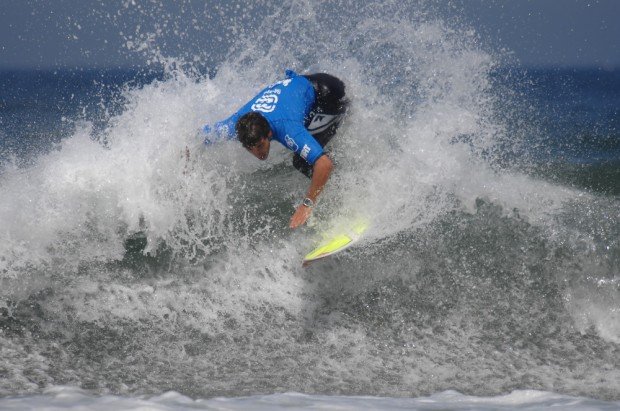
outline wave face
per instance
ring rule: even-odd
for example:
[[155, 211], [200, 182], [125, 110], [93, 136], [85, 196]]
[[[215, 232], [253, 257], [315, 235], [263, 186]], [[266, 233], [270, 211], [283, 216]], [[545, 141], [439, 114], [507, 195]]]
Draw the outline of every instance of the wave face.
[[[168, 58], [166, 75], [145, 85], [124, 87], [122, 108], [106, 118], [77, 123], [53, 150], [40, 154], [27, 165], [4, 160], [0, 177], [0, 395], [34, 393], [49, 385], [68, 385], [118, 394], [159, 393], [172, 390], [196, 397], [282, 392], [416, 396], [454, 389], [466, 394], [490, 396], [523, 388], [618, 400], [620, 373], [620, 204], [617, 197], [568, 186], [527, 172], [532, 158], [523, 151], [536, 126], [524, 118], [520, 93], [510, 93], [508, 74], [496, 74], [504, 57], [483, 44], [472, 29], [449, 19], [425, 1], [414, 6], [393, 2], [360, 6], [354, 2], [289, 2], [256, 20], [244, 11], [225, 29], [239, 37], [208, 77]], [[229, 115], [263, 85], [279, 79], [287, 67], [303, 72], [326, 71], [345, 80], [353, 108], [330, 148], [338, 166], [308, 227], [291, 233], [287, 223], [309, 182], [290, 166], [290, 153], [274, 148], [267, 163], [255, 161], [234, 142], [202, 150], [197, 129]], [[359, 247], [303, 270], [299, 263], [320, 233], [360, 214], [373, 223]], [[158, 55], [156, 30], [147, 43], [136, 42], [136, 49]], [[168, 15], [169, 28], [189, 23]]]

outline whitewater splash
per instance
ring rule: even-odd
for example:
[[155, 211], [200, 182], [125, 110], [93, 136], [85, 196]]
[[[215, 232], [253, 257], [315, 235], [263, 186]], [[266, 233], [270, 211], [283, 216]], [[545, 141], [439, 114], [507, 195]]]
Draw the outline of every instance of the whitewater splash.
[[29, 408], [45, 411], [52, 411], [70, 408], [77, 410], [144, 409], [171, 410], [227, 410], [258, 411], [327, 409], [350, 410], [401, 410], [405, 409], [413, 411], [449, 410], [525, 410], [529, 411], [544, 410], [554, 407], [572, 411], [599, 410], [616, 410], [619, 402], [607, 402], [535, 391], [516, 391], [506, 395], [495, 397], [476, 397], [466, 396], [453, 391], [442, 392], [429, 397], [413, 398], [388, 398], [364, 396], [359, 397], [341, 396], [309, 395], [294, 393], [277, 394], [232, 398], [192, 399], [174, 392], [169, 392], [153, 397], [127, 398], [109, 395], [95, 397], [82, 390], [68, 387], [55, 387], [45, 391], [44, 395], [21, 398], [12, 398], [0, 399], [0, 406], [7, 410]]
[[[499, 57], [482, 47], [474, 31], [446, 22], [423, 3], [417, 10], [396, 4], [372, 4], [353, 10], [344, 2], [289, 2], [248, 29], [211, 76], [202, 76], [173, 61], [164, 79], [124, 90], [125, 107], [99, 134], [85, 121], [55, 149], [24, 168], [5, 163], [0, 179], [0, 302], [2, 394], [33, 393], [48, 385], [66, 384], [119, 394], [154, 393], [173, 390], [200, 397], [289, 391], [414, 396], [452, 389], [474, 395], [494, 395], [516, 389], [538, 389], [603, 398], [618, 398], [620, 323], [618, 280], [620, 218], [617, 198], [598, 196], [517, 173], [528, 160], [516, 156], [529, 128], [514, 129], [510, 100], [494, 75]], [[337, 169], [313, 217], [313, 226], [290, 233], [287, 223], [308, 182], [290, 166], [290, 153], [276, 148], [265, 163], [255, 161], [234, 142], [202, 149], [199, 128], [229, 115], [264, 85], [280, 78], [288, 67], [304, 72], [327, 71], [345, 80], [353, 107], [331, 148]], [[374, 223], [363, 245], [340, 257], [303, 271], [299, 263], [318, 233], [345, 215], [366, 215]]]

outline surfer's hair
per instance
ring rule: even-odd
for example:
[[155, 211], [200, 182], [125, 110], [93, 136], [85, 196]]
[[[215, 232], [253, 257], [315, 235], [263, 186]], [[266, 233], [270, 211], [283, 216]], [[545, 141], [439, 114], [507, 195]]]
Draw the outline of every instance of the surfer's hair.
[[238, 139], [245, 148], [251, 148], [257, 145], [262, 138], [267, 138], [270, 130], [269, 124], [265, 118], [258, 112], [249, 112], [241, 117], [236, 124], [235, 129]]

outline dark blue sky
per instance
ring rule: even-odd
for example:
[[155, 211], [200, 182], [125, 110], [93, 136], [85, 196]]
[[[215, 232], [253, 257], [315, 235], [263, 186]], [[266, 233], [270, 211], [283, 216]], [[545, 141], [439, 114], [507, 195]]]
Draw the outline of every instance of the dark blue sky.
[[[221, 16], [234, 11], [234, 3], [214, 0], [202, 1], [187, 0], [183, 2], [163, 1], [164, 5], [145, 1], [135, 1], [145, 7], [124, 7], [125, 1], [57, 0], [0, 0], [0, 68], [39, 68], [89, 66], [112, 67], [145, 64], [145, 58], [139, 54], [128, 52], [124, 46], [127, 36], [139, 25], [153, 27], [157, 18], [171, 12], [174, 17], [161, 19], [170, 23], [164, 30], [166, 34], [158, 40], [165, 43], [166, 50], [174, 55], [175, 30], [174, 23], [187, 23], [196, 18], [195, 32], [189, 35], [195, 43], [204, 44], [222, 34]], [[509, 0], [504, 1], [476, 0], [455, 0], [448, 2], [439, 2], [445, 9], [476, 29], [487, 42], [497, 49], [504, 48], [513, 52], [515, 57], [524, 65], [565, 66], [593, 66], [607, 68], [620, 67], [620, 0]], [[220, 49], [225, 48], [229, 38], [219, 39]]]
[[504, 47], [512, 51], [517, 58], [525, 65], [597, 66], [605, 68], [620, 67], [620, 0], [507, 0], [503, 1], [473, 0], [459, 0], [458, 3], [462, 6], [469, 21], [483, 36], [491, 40], [496, 47]]

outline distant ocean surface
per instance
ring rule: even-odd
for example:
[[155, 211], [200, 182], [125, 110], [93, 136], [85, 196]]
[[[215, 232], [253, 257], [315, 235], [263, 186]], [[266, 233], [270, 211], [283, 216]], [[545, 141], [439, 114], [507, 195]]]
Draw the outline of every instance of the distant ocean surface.
[[[492, 75], [508, 83], [503, 85], [518, 93], [529, 106], [521, 113], [533, 127], [534, 132], [526, 136], [522, 146], [523, 153], [533, 159], [529, 164], [540, 177], [604, 194], [620, 195], [620, 70], [605, 70], [593, 68], [526, 68], [521, 68], [501, 69]], [[7, 70], [0, 72], [0, 85], [3, 89], [0, 110], [2, 144], [0, 154], [3, 160], [13, 156], [23, 161], [48, 150], [72, 133], [76, 121], [90, 121], [95, 127], [104, 128], [107, 120], [124, 108], [122, 90], [151, 83], [164, 77], [164, 73], [158, 70], [142, 69], [58, 69], [54, 70]], [[508, 77], [509, 72], [519, 73]]]
[[[539, 409], [620, 410], [620, 71], [580, 68], [528, 68], [507, 64], [465, 33], [423, 16], [396, 23], [384, 16], [361, 20], [344, 8], [336, 29], [305, 14], [280, 29], [293, 44], [279, 47], [269, 33], [233, 51], [207, 74], [172, 60], [156, 69], [1, 70], [0, 76], [0, 409], [299, 409], [534, 410]], [[262, 86], [281, 78], [287, 67], [303, 72], [326, 71], [344, 79], [353, 106], [330, 149], [337, 166], [308, 226], [292, 232], [287, 223], [309, 182], [291, 167], [289, 151], [274, 146], [267, 162], [256, 161], [234, 142], [203, 148], [200, 127], [230, 115]], [[362, 215], [372, 223], [361, 244], [304, 270], [300, 260], [323, 234]], [[314, 41], [332, 45], [317, 51]]]

